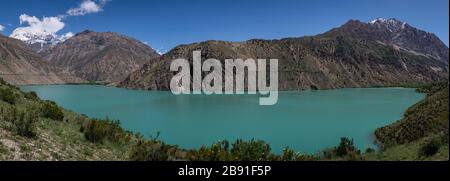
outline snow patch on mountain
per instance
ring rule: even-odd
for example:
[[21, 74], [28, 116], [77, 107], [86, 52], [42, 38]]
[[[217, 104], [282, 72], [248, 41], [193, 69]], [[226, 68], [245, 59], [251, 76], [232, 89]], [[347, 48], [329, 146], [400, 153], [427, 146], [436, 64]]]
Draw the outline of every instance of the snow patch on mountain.
[[65, 34], [59, 35], [57, 34], [60, 30], [64, 28], [65, 24], [60, 17], [44, 17], [40, 19], [35, 16], [30, 16], [26, 14], [22, 14], [19, 18], [20, 20], [20, 24], [25, 26], [14, 29], [10, 36], [12, 38], [18, 39], [30, 45], [31, 48], [38, 52], [42, 51], [43, 48], [55, 45], [59, 43], [64, 41], [73, 36], [73, 33], [70, 32]]
[[71, 32], [62, 35], [58, 35], [55, 33], [41, 32], [37, 32], [27, 31], [27, 29], [15, 29], [10, 36], [12, 38], [18, 39], [28, 44], [34, 51], [38, 53], [42, 52], [45, 48], [51, 47], [57, 44], [65, 41], [75, 35]]
[[74, 35], [71, 31], [63, 35], [58, 35], [54, 33], [45, 32], [37, 32], [29, 31], [26, 29], [15, 29], [10, 36], [12, 38], [18, 39], [29, 44], [33, 44], [37, 43], [54, 45], [58, 43], [63, 42]]
[[402, 30], [406, 28], [407, 23], [405, 22], [400, 21], [394, 18], [385, 19], [383, 18], [377, 18], [369, 22], [369, 24], [378, 28], [384, 28], [391, 32], [397, 32]]

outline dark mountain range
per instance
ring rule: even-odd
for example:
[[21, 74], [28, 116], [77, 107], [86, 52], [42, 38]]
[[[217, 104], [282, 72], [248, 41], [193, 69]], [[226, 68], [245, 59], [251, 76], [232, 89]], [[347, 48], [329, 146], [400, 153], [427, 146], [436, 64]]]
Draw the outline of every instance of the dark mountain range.
[[168, 90], [170, 81], [175, 72], [169, 71], [171, 61], [178, 58], [188, 59], [192, 65], [192, 52], [196, 50], [202, 50], [202, 62], [208, 58], [214, 58], [223, 61], [228, 58], [239, 58], [243, 59], [250, 58], [275, 58], [279, 59], [279, 90], [288, 90], [319, 89], [334, 88], [383, 86], [395, 86], [406, 84], [433, 82], [448, 79], [449, 72], [448, 67], [448, 47], [434, 35], [414, 28], [405, 23], [392, 19], [386, 20], [378, 19], [368, 23], [352, 20], [340, 27], [316, 36], [296, 38], [289, 38], [278, 40], [250, 40], [243, 42], [210, 41], [178, 46], [160, 57], [154, 58], [119, 84], [119, 86], [130, 88], [157, 90]]
[[41, 53], [48, 62], [59, 68], [57, 72], [67, 72], [75, 75], [85, 80], [90, 81], [117, 82], [122, 80], [149, 60], [160, 56], [153, 49], [137, 40], [119, 34], [108, 32], [103, 32], [83, 31], [70, 38], [63, 42], [58, 44], [53, 48]]

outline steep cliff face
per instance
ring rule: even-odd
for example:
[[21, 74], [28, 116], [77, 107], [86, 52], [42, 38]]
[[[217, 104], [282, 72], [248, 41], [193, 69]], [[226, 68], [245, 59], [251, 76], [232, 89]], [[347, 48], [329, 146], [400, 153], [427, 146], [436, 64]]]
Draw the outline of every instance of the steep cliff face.
[[63, 74], [59, 75], [54, 72], [54, 67], [44, 60], [23, 42], [19, 40], [7, 37], [0, 35], [0, 77], [10, 83], [18, 85], [29, 84], [59, 84], [69, 82], [78, 82], [83, 81], [68, 74]]
[[[157, 90], [168, 90], [170, 81], [175, 72], [169, 71], [171, 61], [178, 58], [186, 58], [192, 65], [192, 52], [196, 50], [202, 50], [202, 61], [212, 57], [223, 62], [225, 59], [236, 58], [244, 59], [251, 58], [255, 59], [262, 58], [268, 59], [272, 58], [279, 59], [279, 90], [294, 90], [380, 86], [392, 86], [411, 83], [421, 83], [439, 81], [448, 78], [448, 51], [446, 47], [447, 57], [443, 55], [445, 51], [428, 44], [415, 49], [405, 43], [401, 44], [396, 41], [388, 41], [390, 36], [387, 32], [374, 25], [357, 21], [350, 21], [341, 27], [332, 30], [326, 33], [312, 37], [292, 38], [277, 40], [252, 40], [241, 42], [210, 41], [179, 46], [160, 57], [152, 59], [139, 70], [133, 73], [118, 85], [130, 88]], [[439, 40], [438, 44], [444, 44]], [[404, 44], [404, 48], [399, 46]]]
[[65, 41], [57, 45], [53, 48], [41, 53], [47, 61], [56, 67], [59, 67], [58, 72], [66, 72], [77, 76], [83, 79], [91, 81], [118, 82], [122, 80], [128, 75], [137, 69], [150, 59], [160, 56], [155, 51], [148, 46], [134, 39], [114, 33], [107, 32], [103, 33], [88, 31], [84, 31]]

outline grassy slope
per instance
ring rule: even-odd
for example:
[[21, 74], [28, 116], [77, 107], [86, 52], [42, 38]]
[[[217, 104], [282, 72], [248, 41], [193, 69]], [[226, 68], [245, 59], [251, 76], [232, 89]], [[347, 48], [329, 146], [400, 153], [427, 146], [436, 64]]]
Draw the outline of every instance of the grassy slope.
[[420, 160], [431, 161], [443, 161], [448, 160], [449, 156], [449, 149], [448, 144], [443, 144], [439, 149], [437, 153], [433, 155], [428, 157], [420, 156], [419, 151], [422, 146], [426, 143], [427, 138], [423, 138], [412, 142], [399, 145], [392, 146], [383, 150], [379, 152], [372, 153], [368, 153], [364, 154], [363, 159], [371, 161], [416, 161]]
[[[28, 112], [38, 111], [44, 102], [38, 98], [32, 99], [13, 86], [0, 81], [0, 89], [10, 89], [14, 92], [16, 99], [14, 104], [8, 103], [0, 98], [0, 160], [448, 160], [448, 139], [446, 144], [441, 145], [437, 153], [430, 156], [420, 156], [419, 151], [431, 136], [441, 135], [448, 136], [448, 84], [442, 88], [434, 86], [422, 89], [430, 94], [426, 99], [411, 107], [405, 114], [405, 118], [391, 125], [381, 128], [376, 131], [377, 138], [383, 143], [383, 150], [376, 152], [368, 152], [361, 154], [359, 150], [355, 150], [352, 143], [343, 144], [342, 140], [340, 146], [326, 149], [322, 152], [314, 155], [300, 155], [288, 149], [281, 155], [273, 155], [265, 142], [256, 140], [247, 142], [238, 141], [233, 143], [221, 142], [195, 150], [188, 150], [180, 149], [175, 145], [168, 145], [156, 140], [145, 140], [138, 136], [120, 129], [110, 129], [107, 124], [96, 127], [90, 135], [98, 136], [99, 133], [104, 134], [108, 132], [110, 139], [105, 139], [101, 143], [86, 139], [86, 129], [90, 127], [85, 124], [91, 119], [63, 109], [64, 115], [64, 121], [59, 121], [39, 116], [34, 123], [36, 136], [31, 138], [18, 135], [11, 127], [11, 123], [7, 121], [7, 110], [13, 107]], [[421, 118], [425, 114], [426, 122], [419, 121], [413, 118]], [[84, 131], [80, 131], [80, 127], [84, 127]], [[115, 138], [120, 134], [120, 138]]]
[[409, 108], [406, 112], [403, 119], [391, 125], [380, 128], [375, 131], [378, 140], [385, 146], [408, 143], [424, 137], [436, 134], [448, 134], [449, 118], [449, 92], [448, 86], [435, 86], [440, 88], [433, 90], [429, 90], [427, 98]]
[[123, 160], [127, 158], [127, 146], [106, 142], [103, 144], [95, 144], [90, 142], [85, 139], [83, 133], [79, 132], [80, 126], [80, 116], [72, 112], [64, 110], [64, 121], [56, 121], [48, 118], [40, 117], [34, 122], [35, 127], [36, 137], [30, 138], [18, 135], [11, 129], [9, 123], [5, 121], [6, 113], [6, 109], [10, 109], [13, 106], [20, 110], [25, 110], [30, 112], [39, 108], [42, 103], [42, 100], [32, 100], [25, 98], [23, 93], [17, 89], [9, 86], [0, 84], [0, 89], [12, 89], [16, 96], [16, 103], [12, 105], [0, 99], [0, 160]]
[[[449, 156], [448, 144], [449, 118], [449, 91], [448, 82], [436, 84], [419, 88], [418, 90], [422, 92], [427, 93], [427, 97], [423, 100], [409, 108], [405, 113], [404, 118], [390, 125], [377, 129], [375, 132], [376, 137], [382, 149], [382, 151], [375, 154], [369, 154], [365, 155], [368, 160], [448, 160]], [[424, 157], [419, 154], [420, 150], [429, 140], [437, 137], [442, 142], [437, 153], [429, 157]]]

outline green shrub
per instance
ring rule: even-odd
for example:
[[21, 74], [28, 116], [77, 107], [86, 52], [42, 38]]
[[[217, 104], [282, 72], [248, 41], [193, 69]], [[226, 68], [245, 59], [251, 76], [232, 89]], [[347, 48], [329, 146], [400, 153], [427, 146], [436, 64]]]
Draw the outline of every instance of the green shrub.
[[1, 78], [0, 79], [0, 85], [8, 85], [8, 83], [4, 80]]
[[89, 120], [80, 127], [80, 131], [84, 133], [85, 138], [89, 141], [95, 143], [101, 143], [106, 139], [113, 142], [120, 142], [123, 137], [124, 139], [127, 133], [120, 127], [120, 122], [118, 121], [111, 121], [108, 119], [104, 120], [92, 119], [93, 120]]
[[63, 121], [64, 117], [64, 113], [63, 112], [54, 102], [50, 101], [46, 101], [43, 103], [42, 110], [43, 117], [51, 119], [58, 121]]
[[353, 140], [345, 137], [342, 137], [339, 145], [336, 149], [336, 155], [340, 157], [341, 157], [355, 153], [359, 152], [357, 148], [354, 145]]
[[375, 153], [376, 150], [372, 148], [367, 148], [365, 151], [365, 153]]
[[438, 137], [433, 137], [426, 140], [425, 143], [422, 144], [419, 149], [419, 156], [422, 157], [427, 157], [432, 156], [436, 154], [440, 148], [442, 144], [441, 139]]
[[2, 112], [3, 120], [4, 120], [9, 123], [13, 123], [17, 116], [17, 114], [18, 110], [13, 106], [14, 107], [2, 107]]
[[6, 122], [10, 123], [8, 127], [8, 129], [14, 132], [18, 135], [26, 137], [35, 137], [36, 133], [35, 132], [35, 123], [37, 119], [37, 116], [32, 112], [19, 111], [17, 108], [13, 107], [10, 109], [6, 109], [3, 118]]
[[0, 99], [6, 102], [11, 104], [15, 104], [16, 102], [16, 96], [15, 94], [11, 89], [7, 88], [5, 89], [0, 89]]
[[209, 147], [203, 146], [199, 149], [189, 150], [187, 158], [188, 160], [199, 161], [277, 161], [284, 160], [288, 161], [295, 160], [312, 160], [313, 158], [306, 155], [299, 155], [289, 148], [284, 150], [284, 152], [282, 156], [272, 154], [270, 146], [266, 142], [259, 140], [251, 139], [250, 141], [246, 141], [239, 139], [230, 145], [230, 144], [227, 140], [221, 141], [213, 144]]
[[106, 135], [106, 131], [105, 130], [100, 122], [95, 120], [90, 120], [92, 121], [88, 121], [87, 125], [83, 126], [80, 128], [84, 133], [85, 138], [89, 141], [94, 143], [101, 142], [105, 139]]
[[232, 147], [230, 151], [232, 156], [234, 160], [247, 161], [255, 161], [268, 160], [269, 156], [270, 156], [271, 150], [270, 146], [265, 142], [260, 140], [256, 140], [252, 139], [248, 142], [238, 139], [234, 144], [233, 142]]
[[32, 91], [30, 92], [24, 92], [24, 97], [31, 100], [39, 100], [38, 95], [37, 96], [36, 92]]
[[13, 122], [14, 124], [15, 130], [18, 135], [31, 138], [36, 136], [35, 129], [35, 124], [37, 117], [31, 114], [27, 114], [23, 112], [20, 112], [17, 117], [15, 121]]
[[130, 155], [130, 159], [134, 161], [165, 161], [169, 159], [170, 151], [171, 147], [162, 142], [156, 141], [147, 141], [143, 139], [139, 139], [133, 147], [132, 147]]
[[301, 154], [292, 149], [288, 147], [286, 147], [280, 156], [277, 155], [273, 155], [267, 160], [272, 161], [315, 161], [319, 159], [313, 155], [303, 154]]
[[281, 156], [281, 160], [284, 161], [295, 161], [297, 158], [297, 153], [293, 150], [288, 147], [287, 146], [284, 150], [283, 148], [283, 152]]
[[336, 157], [335, 150], [335, 148], [326, 148], [322, 150], [321, 153], [321, 157], [325, 159], [331, 159], [335, 157]]
[[346, 137], [342, 137], [338, 146], [331, 148], [327, 148], [322, 151], [322, 155], [321, 156], [325, 159], [335, 159], [354, 160], [359, 160], [361, 159], [360, 150], [355, 147], [352, 139], [350, 139]]
[[229, 161], [233, 160], [229, 150], [229, 142], [226, 140], [222, 141], [220, 141], [211, 145], [210, 147], [203, 146], [197, 150], [191, 150], [189, 153], [190, 157], [189, 158], [190, 160], [207, 161]]

